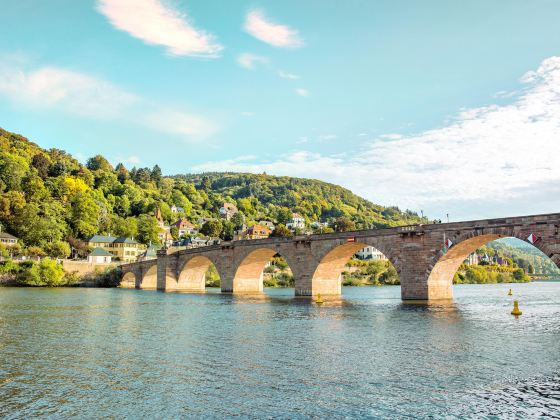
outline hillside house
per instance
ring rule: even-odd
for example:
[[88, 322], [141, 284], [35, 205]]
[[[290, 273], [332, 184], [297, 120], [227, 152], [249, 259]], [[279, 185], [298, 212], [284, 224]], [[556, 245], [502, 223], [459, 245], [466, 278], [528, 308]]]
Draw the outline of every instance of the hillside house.
[[292, 215], [292, 219], [286, 224], [286, 227], [293, 230], [298, 229], [304, 229], [305, 227], [305, 219], [301, 215], [297, 213], [293, 213]]
[[230, 203], [226, 203], [224, 202], [222, 206], [219, 210], [220, 214], [220, 217], [223, 219], [230, 220], [238, 211], [237, 207], [234, 204]]
[[171, 212], [174, 214], [182, 213], [181, 214], [185, 213], [185, 211], [183, 207], [180, 207], [173, 205], [171, 207]]
[[186, 219], [185, 218], [181, 218], [171, 225], [171, 227], [175, 227], [178, 229], [179, 233], [179, 237], [186, 235], [196, 235], [198, 232], [198, 230], [195, 225], [194, 225]]
[[355, 254], [358, 259], [365, 260], [373, 259], [378, 260], [387, 260], [387, 259], [383, 253], [375, 248], [371, 246], [367, 246], [362, 249]]
[[272, 231], [267, 227], [260, 224], [256, 224], [243, 231], [239, 232], [234, 236], [234, 240], [253, 239], [261, 239], [268, 238]]
[[18, 238], [6, 232], [1, 232], [0, 230], [0, 244], [1, 244], [7, 247], [11, 247], [17, 244]]

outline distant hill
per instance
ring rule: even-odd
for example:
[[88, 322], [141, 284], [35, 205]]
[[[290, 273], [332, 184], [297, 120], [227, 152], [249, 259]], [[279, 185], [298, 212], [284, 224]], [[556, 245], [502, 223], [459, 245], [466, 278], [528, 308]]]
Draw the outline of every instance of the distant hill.
[[515, 238], [502, 238], [487, 244], [487, 248], [495, 252], [500, 256], [511, 258], [518, 266], [526, 270], [529, 274], [540, 275], [555, 277], [560, 277], [560, 269], [551, 261], [549, 257], [544, 254], [537, 248], [525, 242]]
[[[397, 226], [429, 221], [410, 211], [402, 211], [395, 207], [383, 207], [366, 200], [339, 186], [316, 180], [273, 176], [264, 174], [212, 173], [189, 175], [163, 176], [158, 164], [152, 168], [126, 168], [122, 163], [114, 167], [102, 156], [91, 157], [85, 166], [65, 151], [54, 149], [46, 150], [22, 136], [0, 129], [0, 218], [3, 228], [21, 239], [26, 246], [48, 247], [52, 243], [68, 241], [97, 234], [109, 234], [134, 237], [145, 243], [157, 243], [157, 224], [153, 215], [158, 207], [167, 223], [173, 222], [182, 215], [198, 226], [204, 219], [219, 218], [219, 209], [224, 202], [234, 203], [242, 213], [244, 222], [249, 225], [261, 219], [284, 223], [293, 211], [300, 214], [309, 222], [331, 222], [339, 219], [341, 229]], [[229, 235], [233, 227], [223, 222], [222, 235]], [[183, 208], [183, 214], [172, 214], [171, 206]]]

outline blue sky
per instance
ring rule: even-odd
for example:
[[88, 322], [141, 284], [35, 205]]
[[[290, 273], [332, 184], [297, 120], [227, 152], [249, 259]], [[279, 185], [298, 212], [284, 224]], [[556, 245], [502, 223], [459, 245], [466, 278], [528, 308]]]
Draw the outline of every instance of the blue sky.
[[342, 185], [375, 202], [421, 211], [432, 217], [458, 219], [559, 211], [560, 203], [560, 2], [551, 0], [527, 1], [279, 1], [50, 0], [0, 0], [0, 127], [25, 135], [45, 147], [63, 148], [83, 160], [98, 153], [130, 167], [160, 165], [167, 174], [216, 170], [234, 170], [317, 178]]

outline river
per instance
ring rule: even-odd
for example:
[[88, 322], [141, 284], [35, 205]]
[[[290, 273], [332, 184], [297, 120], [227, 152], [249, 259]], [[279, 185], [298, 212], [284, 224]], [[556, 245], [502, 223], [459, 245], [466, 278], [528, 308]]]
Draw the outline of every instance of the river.
[[[343, 296], [319, 306], [293, 297], [293, 289], [267, 289], [263, 296], [244, 297], [221, 295], [216, 289], [200, 295], [117, 289], [44, 289], [0, 288], [0, 417], [27, 418], [31, 416], [168, 418], [179, 417], [338, 418], [342, 417], [425, 418], [457, 418], [489, 416], [528, 418], [546, 414], [560, 418], [560, 282], [537, 282], [528, 284], [454, 286], [454, 304], [427, 306], [401, 304], [399, 286], [343, 288]], [[524, 314], [517, 319], [510, 315], [513, 299], [506, 294], [511, 286]]]

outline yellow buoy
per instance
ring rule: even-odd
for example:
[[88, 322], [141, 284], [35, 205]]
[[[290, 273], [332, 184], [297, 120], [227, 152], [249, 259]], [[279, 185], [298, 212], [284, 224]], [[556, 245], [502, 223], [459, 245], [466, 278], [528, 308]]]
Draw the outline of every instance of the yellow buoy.
[[322, 301], [321, 296], [322, 295], [318, 294], [315, 303], [320, 305], [321, 304], [323, 303], [323, 299]]
[[511, 313], [512, 315], [517, 316], [522, 315], [522, 313], [519, 308], [519, 304], [517, 300], [514, 300], [514, 305], [513, 309]]
[[512, 290], [510, 287], [508, 294], [508, 296], [512, 296]]

